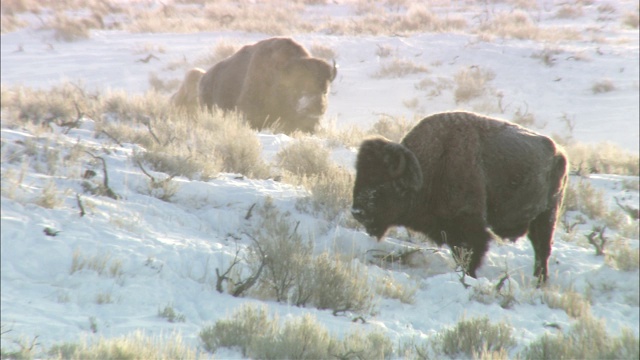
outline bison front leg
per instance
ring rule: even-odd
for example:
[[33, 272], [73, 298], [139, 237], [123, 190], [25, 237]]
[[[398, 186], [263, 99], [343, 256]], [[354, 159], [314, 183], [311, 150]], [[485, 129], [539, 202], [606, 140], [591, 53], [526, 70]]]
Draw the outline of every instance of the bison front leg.
[[538, 280], [538, 288], [547, 281], [548, 275], [548, 260], [550, 256], [553, 242], [553, 236], [557, 219], [556, 214], [556, 209], [554, 208], [546, 211], [537, 216], [531, 223], [529, 227], [528, 236], [531, 242], [535, 252], [534, 275]]
[[446, 236], [445, 242], [451, 247], [455, 259], [459, 266], [463, 266], [467, 275], [476, 278], [476, 271], [481, 264], [484, 256], [488, 249], [488, 244], [492, 236], [485, 224], [482, 220], [472, 216], [461, 216], [451, 222], [452, 226], [444, 232]]

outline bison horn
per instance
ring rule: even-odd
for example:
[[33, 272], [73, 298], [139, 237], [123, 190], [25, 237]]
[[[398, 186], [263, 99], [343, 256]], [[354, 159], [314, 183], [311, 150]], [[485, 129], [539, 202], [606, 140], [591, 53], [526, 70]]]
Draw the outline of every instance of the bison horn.
[[406, 161], [404, 152], [401, 144], [389, 144], [388, 143], [384, 160], [389, 172], [389, 175], [393, 178], [397, 178], [403, 175], [406, 167]]
[[331, 72], [330, 80], [331, 82], [335, 79], [337, 75], [337, 71], [338, 65], [337, 66], [336, 62], [334, 58], [332, 61], [333, 64]]
[[406, 190], [417, 191], [423, 186], [423, 180], [422, 171], [416, 157], [411, 151], [400, 144], [394, 143], [388, 143], [385, 149], [384, 162], [387, 167], [390, 176], [399, 187]]

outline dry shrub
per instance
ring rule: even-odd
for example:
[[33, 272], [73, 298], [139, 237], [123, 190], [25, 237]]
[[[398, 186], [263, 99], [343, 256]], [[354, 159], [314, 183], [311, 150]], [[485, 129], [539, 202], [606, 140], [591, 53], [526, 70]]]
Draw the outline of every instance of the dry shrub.
[[222, 126], [214, 134], [213, 151], [218, 158], [222, 160], [222, 171], [238, 173], [254, 178], [268, 178], [270, 174], [269, 166], [265, 163], [262, 154], [262, 146], [254, 130], [242, 121], [240, 115], [236, 113], [225, 114], [222, 119]]
[[313, 245], [299, 234], [288, 213], [280, 213], [271, 202], [267, 201], [255, 211], [261, 218], [253, 236], [255, 243], [249, 248], [248, 265], [254, 274], [259, 274], [258, 285], [253, 294], [263, 298], [274, 298], [279, 302], [287, 301], [297, 306], [313, 305], [320, 309], [331, 309], [334, 314], [350, 311], [361, 313], [371, 312], [373, 305], [373, 292], [368, 280], [366, 267], [356, 264], [345, 263], [326, 253], [316, 258], [312, 256]]
[[452, 15], [442, 18], [430, 11], [428, 7], [420, 3], [412, 3], [407, 6], [403, 5], [398, 7], [398, 11], [392, 12], [383, 6], [369, 2], [357, 2], [354, 9], [356, 16], [344, 18], [331, 18], [324, 24], [329, 33], [341, 35], [360, 35], [364, 34], [371, 35], [408, 35], [413, 33], [430, 32], [443, 32], [460, 30], [467, 27], [467, 23], [464, 18]]
[[384, 44], [382, 45], [377, 45], [377, 48], [375, 53], [378, 57], [382, 58], [386, 58], [390, 56], [394, 53], [394, 49], [393, 47], [389, 45]]
[[270, 174], [270, 169], [263, 159], [261, 145], [253, 130], [246, 125], [238, 114], [201, 111], [186, 112], [171, 107], [165, 96], [152, 91], [139, 95], [132, 95], [122, 91], [92, 94], [76, 85], [67, 83], [45, 91], [19, 87], [2, 89], [3, 123], [16, 124], [34, 123], [39, 125], [53, 122], [59, 125], [75, 121], [83, 113], [95, 121], [97, 137], [108, 138], [119, 144], [127, 142], [138, 144], [146, 150], [137, 152], [136, 157], [150, 165], [152, 170], [161, 171], [173, 176], [181, 175], [190, 178], [209, 179], [221, 171], [237, 173], [258, 178], [267, 178]]
[[[5, 14], [4, 11], [0, 17], [0, 33], [5, 34], [16, 30], [24, 27], [29, 23], [11, 14]], [[21, 47], [16, 50], [20, 51]]]
[[36, 11], [40, 6], [39, 1], [35, 0], [4, 0], [1, 4], [1, 9], [3, 14], [13, 15], [30, 11]]
[[366, 135], [362, 128], [356, 125], [350, 125], [345, 127], [339, 128], [334, 123], [328, 125], [326, 124], [320, 127], [316, 132], [316, 136], [327, 140], [329, 146], [335, 146], [354, 147], [360, 144], [362, 140], [366, 137]]
[[211, 30], [239, 30], [256, 33], [263, 33], [271, 35], [285, 35], [297, 32], [308, 32], [315, 28], [312, 23], [305, 21], [305, 17], [300, 15], [305, 7], [301, 4], [289, 2], [275, 2], [245, 3], [219, 3], [215, 2], [206, 4], [204, 8], [205, 18], [209, 21]]
[[588, 144], [579, 142], [575, 142], [565, 146], [565, 149], [571, 161], [572, 171], [579, 174], [599, 173], [640, 176], [640, 160], [638, 154], [623, 149], [613, 143], [605, 142], [594, 144]]
[[640, 267], [640, 250], [637, 248], [633, 248], [626, 242], [615, 246], [606, 253], [606, 262], [611, 266], [617, 269], [622, 271], [626, 271], [630, 272], [638, 270]]
[[427, 77], [418, 82], [414, 87], [418, 90], [426, 91], [429, 98], [440, 96], [444, 91], [449, 90], [453, 87], [453, 81], [447, 78], [442, 77], [438, 77], [434, 79]]
[[395, 27], [394, 32], [401, 33], [432, 32], [451, 32], [455, 30], [463, 29], [467, 27], [467, 23], [464, 18], [457, 16], [448, 16], [444, 19], [439, 17], [428, 9], [426, 5], [419, 3], [412, 3], [407, 10], [405, 15], [399, 18], [395, 23]]
[[61, 40], [68, 42], [86, 39], [90, 38], [90, 30], [96, 28], [101, 28], [102, 26], [100, 17], [78, 18], [71, 18], [61, 13], [57, 13], [51, 23], [46, 26], [49, 28], [54, 30], [54, 38], [59, 41]]
[[[269, 200], [256, 210], [262, 219], [255, 232], [254, 236], [259, 244], [259, 249], [255, 243], [250, 249], [249, 265], [252, 269], [253, 273], [257, 273], [260, 267], [265, 266], [258, 281], [258, 291], [261, 296], [281, 302], [289, 300], [298, 306], [304, 305], [309, 299], [307, 295], [312, 293], [300, 288], [306, 286], [300, 279], [313, 280], [306, 277], [312, 258], [313, 245], [299, 234], [289, 218], [289, 214], [279, 212]], [[293, 289], [295, 294], [291, 300], [289, 296]]]
[[538, 35], [539, 29], [526, 11], [516, 10], [511, 12], [501, 12], [497, 13], [487, 21], [480, 25], [478, 29], [479, 33], [485, 33], [505, 38], [528, 39], [535, 39]]
[[407, 75], [421, 73], [425, 73], [429, 72], [428, 68], [424, 65], [420, 64], [408, 59], [399, 58], [395, 58], [388, 61], [383, 62], [379, 70], [372, 75], [376, 78], [393, 78], [402, 77]]
[[415, 301], [415, 295], [418, 289], [417, 284], [410, 286], [401, 283], [397, 281], [391, 276], [385, 276], [376, 280], [376, 293], [386, 298], [396, 299], [406, 304], [413, 304]]
[[379, 120], [371, 126], [373, 127], [367, 133], [371, 135], [379, 135], [395, 142], [400, 142], [405, 135], [416, 125], [418, 119], [408, 120], [404, 117], [397, 118], [384, 115], [379, 117]]
[[480, 24], [476, 30], [483, 40], [496, 36], [502, 38], [512, 38], [524, 40], [535, 40], [549, 42], [555, 42], [569, 40], [577, 40], [582, 38], [580, 31], [568, 27], [554, 26], [540, 27], [535, 23], [527, 12], [520, 10], [516, 10], [509, 12], [498, 12], [492, 17]]
[[454, 76], [455, 84], [454, 96], [456, 103], [467, 102], [475, 98], [482, 96], [487, 90], [487, 84], [495, 78], [495, 74], [493, 71], [475, 66], [467, 68], [464, 68], [458, 71]]
[[150, 88], [154, 91], [161, 93], [170, 93], [174, 91], [179, 87], [181, 83], [181, 79], [176, 79], [164, 80], [158, 76], [155, 72], [149, 72], [149, 80]]
[[551, 289], [545, 289], [542, 295], [542, 301], [548, 305], [551, 309], [560, 309], [566, 312], [571, 318], [584, 318], [590, 316], [591, 310], [589, 301], [582, 295], [570, 289], [562, 291]]
[[34, 201], [37, 205], [48, 209], [52, 209], [60, 207], [64, 202], [63, 193], [59, 192], [54, 182], [50, 181], [43, 187], [40, 196]]
[[67, 343], [60, 345], [55, 345], [48, 351], [48, 355], [52, 358], [59, 359], [80, 359], [87, 360], [110, 359], [155, 359], [160, 360], [200, 358], [201, 354], [197, 351], [188, 347], [179, 334], [175, 334], [161, 338], [151, 337], [144, 335], [140, 330], [132, 334], [115, 338], [108, 339], [101, 337], [90, 342], [84, 341], [79, 344]]
[[70, 83], [64, 83], [47, 90], [42, 90], [19, 86], [11, 87], [4, 87], [2, 92], [3, 124], [11, 123], [45, 125], [51, 122], [59, 124], [69, 122], [78, 118], [78, 110], [88, 115], [93, 114], [98, 106], [96, 101], [90, 99], [86, 93], [80, 86]]
[[335, 50], [330, 47], [322, 43], [314, 42], [310, 47], [309, 52], [315, 57], [320, 58], [326, 60], [330, 62], [335, 60], [337, 57]]
[[545, 48], [539, 51], [532, 54], [531, 57], [536, 59], [540, 59], [545, 65], [550, 67], [554, 66], [558, 55], [563, 53], [563, 50], [556, 48], [545, 47]]
[[637, 10], [635, 11], [629, 11], [624, 14], [622, 18], [622, 23], [627, 27], [634, 29], [638, 29], [640, 25], [640, 18], [639, 11]]
[[560, 7], [556, 12], [555, 17], [562, 19], [575, 19], [583, 16], [583, 10], [580, 4], [565, 4]]
[[520, 356], [525, 359], [638, 359], [640, 355], [640, 342], [631, 329], [624, 328], [619, 336], [613, 337], [608, 334], [603, 320], [595, 319], [589, 315], [578, 320], [567, 333], [561, 333], [557, 335], [546, 334], [529, 344]]
[[314, 289], [312, 299], [312, 303], [319, 309], [331, 309], [334, 315], [346, 312], [354, 312], [368, 314], [373, 308], [373, 299], [374, 293], [368, 281], [367, 271], [366, 266], [355, 264], [351, 265], [332, 258], [336, 256], [332, 256], [327, 253], [326, 252], [314, 259], [313, 268], [314, 266]]
[[241, 47], [239, 44], [239, 40], [231, 39], [221, 39], [217, 41], [215, 46], [210, 49], [208, 53], [204, 56], [197, 59], [191, 67], [201, 67], [207, 69], [212, 66], [221, 61], [236, 53]]
[[312, 177], [329, 172], [331, 167], [334, 166], [330, 159], [330, 151], [322, 145], [318, 139], [308, 138], [302, 138], [281, 149], [276, 156], [276, 160], [279, 167], [298, 176]]
[[348, 214], [351, 203], [351, 199], [354, 179], [352, 174], [345, 169], [334, 166], [328, 172], [314, 176], [302, 179], [302, 183], [305, 188], [309, 190], [310, 196], [298, 200], [297, 207], [298, 209], [312, 213], [312, 214], [321, 216], [327, 220], [332, 221], [344, 214]]
[[239, 349], [244, 357], [260, 359], [327, 359], [331, 358], [346, 359], [383, 359], [390, 358], [393, 353], [393, 346], [391, 340], [381, 333], [372, 332], [365, 334], [360, 331], [349, 333], [341, 340], [329, 333], [327, 329], [312, 316], [308, 314], [289, 318], [281, 322], [278, 315], [269, 316], [266, 306], [260, 306], [245, 304], [227, 318], [219, 320], [213, 325], [203, 328], [199, 335], [206, 351], [214, 352], [218, 349], [224, 347]]
[[598, 94], [603, 93], [614, 91], [616, 88], [612, 80], [608, 79], [603, 79], [598, 81], [597, 81], [592, 85], [591, 89], [594, 94]]
[[502, 322], [496, 324], [492, 324], [487, 317], [471, 319], [467, 320], [463, 317], [456, 325], [455, 327], [441, 331], [436, 336], [434, 347], [438, 353], [446, 355], [453, 358], [464, 354], [469, 357], [485, 352], [499, 352], [503, 350], [507, 350], [517, 345], [512, 334], [512, 328], [509, 324]]

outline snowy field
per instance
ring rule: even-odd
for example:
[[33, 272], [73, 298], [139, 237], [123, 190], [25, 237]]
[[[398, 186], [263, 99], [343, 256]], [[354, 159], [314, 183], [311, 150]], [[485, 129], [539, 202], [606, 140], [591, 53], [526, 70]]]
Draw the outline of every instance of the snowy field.
[[[198, 334], [203, 327], [227, 317], [243, 303], [264, 303], [283, 318], [311, 314], [337, 337], [352, 331], [383, 331], [395, 344], [412, 339], [426, 339], [466, 318], [483, 317], [511, 324], [517, 344], [508, 353], [513, 357], [542, 335], [567, 331], [576, 320], [561, 308], [552, 308], [542, 300], [544, 289], [535, 289], [533, 249], [526, 238], [512, 244], [493, 242], [476, 279], [467, 279], [468, 289], [461, 284], [448, 248], [432, 253], [433, 244], [425, 243], [409, 265], [380, 265], [371, 258], [372, 248], [389, 251], [416, 246], [401, 229], [379, 244], [359, 230], [300, 211], [297, 202], [309, 194], [305, 189], [272, 180], [257, 180], [225, 173], [207, 181], [174, 178], [179, 187], [170, 201], [163, 201], [146, 193], [148, 179], [131, 160], [139, 144], [117, 144], [104, 137], [95, 137], [95, 119], [84, 117], [77, 128], [39, 132], [6, 126], [4, 106], [2, 116], [1, 300], [3, 349], [15, 349], [37, 336], [38, 348], [43, 351], [56, 344], [100, 337], [111, 338], [140, 331], [154, 337], [179, 333], [192, 348], [201, 348]], [[487, 41], [466, 32], [422, 33], [403, 36], [333, 35], [325, 32], [287, 34], [309, 48], [318, 43], [333, 50], [339, 67], [338, 78], [332, 83], [325, 126], [370, 128], [381, 117], [414, 119], [435, 112], [458, 109], [471, 110], [508, 119], [526, 111], [534, 116], [533, 130], [590, 144], [609, 142], [637, 155], [639, 140], [639, 29], [624, 27], [617, 17], [598, 21], [600, 0], [581, 5], [584, 12], [578, 19], [560, 19], [555, 16], [561, 2], [543, 1], [536, 12], [540, 26], [565, 26], [583, 22], [581, 40], [552, 42], [498, 38]], [[229, 265], [238, 247], [245, 248], [252, 242], [241, 235], [259, 225], [254, 218], [245, 219], [252, 204], [262, 204], [269, 197], [280, 212], [290, 212], [301, 234], [312, 240], [315, 255], [326, 251], [366, 266], [372, 281], [386, 276], [416, 291], [413, 304], [377, 295], [374, 312], [363, 314], [364, 322], [352, 322], [358, 314], [333, 315], [331, 311], [219, 293], [214, 289], [215, 270]], [[150, 73], [162, 79], [181, 79], [188, 66], [169, 69], [169, 64], [206, 56], [218, 41], [236, 41], [240, 46], [269, 37], [265, 34], [230, 31], [187, 33], [135, 33], [119, 30], [92, 30], [89, 39], [70, 42], [56, 41], [51, 30], [40, 30], [31, 14], [23, 15], [32, 26], [1, 34], [1, 86], [21, 85], [46, 89], [69, 80], [100, 91], [123, 90], [136, 95], [150, 90]], [[588, 219], [570, 234], [559, 225], [550, 261], [550, 288], [575, 291], [589, 301], [591, 315], [605, 321], [607, 331], [615, 337], [626, 327], [638, 338], [640, 331], [640, 273], [637, 267], [624, 272], [604, 259], [584, 239], [602, 220]], [[80, 217], [75, 193], [83, 194], [81, 179], [74, 178], [90, 159], [51, 176], [39, 169], [47, 167], [47, 159], [27, 155], [51, 146], [63, 157], [78, 143], [102, 155], [108, 165], [110, 186], [120, 199], [87, 195], [86, 215]], [[638, 209], [638, 176], [594, 174], [587, 177], [571, 176], [572, 185], [585, 181], [602, 193], [607, 211], [621, 210], [617, 202]], [[461, 69], [488, 69], [495, 75], [486, 85], [486, 93], [470, 102], [455, 101], [455, 76]], [[606, 233], [611, 250], [628, 246], [638, 253], [638, 220], [626, 217], [623, 225]], [[111, 264], [119, 264], [116, 276], [89, 270], [71, 271], [74, 253], [105, 258]], [[425, 71], [402, 76], [382, 77], [375, 75], [396, 58], [425, 66]], [[283, 134], [257, 133], [268, 161], [283, 147], [295, 140]], [[514, 304], [504, 307], [490, 291], [507, 271]], [[309, 5], [309, 11], [347, 18], [353, 8], [339, 1], [328, 5]], [[61, 205], [51, 209], [36, 205], [43, 191], [52, 181], [60, 193]], [[332, 147], [333, 160], [352, 170], [357, 148]], [[505, 4], [466, 6], [461, 15], [472, 19], [483, 11], [499, 11]], [[157, 313], [170, 304], [186, 321], [169, 322]], [[610, 2], [621, 12], [637, 10], [637, 1]], [[219, 358], [239, 358], [241, 353], [225, 349], [214, 355]], [[595, 92], [594, 84], [605, 81], [614, 85], [612, 91]], [[459, 1], [450, 1], [445, 10], [453, 14]], [[602, 42], [589, 37], [596, 27]], [[142, 62], [152, 48], [155, 58]], [[45, 228], [58, 233], [53, 236], [45, 234]], [[381, 55], [380, 49], [389, 49], [390, 55]], [[444, 87], [425, 86], [440, 83]]]

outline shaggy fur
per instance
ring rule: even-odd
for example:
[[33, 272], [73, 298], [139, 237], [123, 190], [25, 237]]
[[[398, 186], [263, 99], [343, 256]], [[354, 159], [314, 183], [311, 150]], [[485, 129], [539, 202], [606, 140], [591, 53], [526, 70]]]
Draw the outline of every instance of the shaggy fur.
[[464, 112], [449, 112], [429, 116], [416, 125], [399, 144], [380, 138], [365, 140], [360, 147], [357, 159], [352, 212], [355, 218], [364, 225], [368, 233], [380, 240], [390, 226], [404, 226], [423, 233], [440, 245], [445, 244], [473, 251], [466, 273], [474, 277], [494, 234], [513, 241], [527, 233], [535, 252], [534, 275], [544, 282], [548, 275], [548, 264], [558, 212], [561, 205], [567, 180], [567, 158], [563, 151], [549, 138], [512, 123]]
[[311, 57], [307, 50], [299, 44], [288, 38], [271, 38], [252, 45], [245, 46], [233, 55], [210, 68], [204, 75], [199, 84], [199, 97], [201, 105], [211, 110], [214, 106], [224, 110], [237, 110], [241, 112], [252, 127], [258, 129], [270, 127], [288, 133], [298, 130], [312, 132], [327, 108], [327, 97], [330, 83], [336, 77], [336, 67], [323, 60]]
[[170, 102], [177, 107], [189, 110], [196, 110], [198, 107], [198, 88], [200, 79], [202, 78], [205, 72], [203, 69], [197, 68], [193, 68], [187, 72], [183, 81], [176, 93], [171, 96]]

